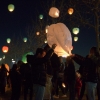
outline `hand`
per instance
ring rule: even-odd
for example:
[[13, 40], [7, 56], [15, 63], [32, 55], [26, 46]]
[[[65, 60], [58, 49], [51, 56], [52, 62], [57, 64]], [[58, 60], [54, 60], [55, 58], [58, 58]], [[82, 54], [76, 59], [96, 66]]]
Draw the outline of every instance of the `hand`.
[[55, 49], [57, 45], [55, 44], [53, 44], [52, 47], [52, 49]]

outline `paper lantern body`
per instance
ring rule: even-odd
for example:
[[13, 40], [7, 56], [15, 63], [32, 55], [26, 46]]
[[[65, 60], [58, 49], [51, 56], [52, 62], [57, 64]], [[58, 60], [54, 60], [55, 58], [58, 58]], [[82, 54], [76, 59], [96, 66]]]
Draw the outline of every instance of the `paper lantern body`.
[[8, 10], [11, 12], [13, 12], [15, 8], [13, 4], [9, 4], [8, 6]]
[[29, 52], [25, 54], [22, 56], [22, 61], [25, 63], [27, 63], [27, 55], [33, 55], [33, 52]]
[[58, 18], [59, 16], [59, 10], [55, 7], [51, 7], [53, 8], [50, 8], [49, 12], [49, 16], [53, 17], [54, 18]]
[[68, 14], [71, 15], [72, 15], [74, 11], [73, 8], [69, 8], [68, 10]]
[[43, 14], [39, 15], [39, 19], [43, 19], [43, 15], [41, 15]]
[[78, 41], [78, 37], [74, 37], [74, 40], [75, 42]]
[[23, 41], [26, 42], [27, 42], [27, 38], [23, 38]]
[[36, 32], [36, 35], [39, 35], [40, 33], [41, 32]]
[[65, 25], [62, 23], [56, 23], [58, 24], [54, 24], [50, 25], [50, 26], [48, 30], [47, 36], [47, 40], [50, 47], [53, 45], [51, 44], [55, 44], [53, 43], [57, 44], [57, 46], [54, 51], [55, 51], [55, 53], [59, 56], [67, 56], [71, 54], [72, 46], [72, 39], [71, 34], [69, 30], [66, 26], [67, 25]]
[[8, 47], [7, 46], [3, 46], [2, 49], [3, 52], [6, 53], [8, 52]]
[[74, 34], [78, 34], [79, 32], [79, 28], [73, 28], [73, 30], [72, 30]]
[[7, 43], [10, 43], [11, 41], [11, 39], [9, 38], [7, 38]]

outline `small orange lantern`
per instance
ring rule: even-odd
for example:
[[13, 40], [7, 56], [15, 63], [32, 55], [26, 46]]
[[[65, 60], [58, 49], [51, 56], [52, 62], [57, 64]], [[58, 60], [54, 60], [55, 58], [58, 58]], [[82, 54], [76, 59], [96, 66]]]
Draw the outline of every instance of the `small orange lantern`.
[[6, 53], [8, 52], [8, 47], [7, 46], [3, 46], [2, 49], [3, 52]]
[[69, 8], [68, 10], [68, 14], [71, 15], [73, 14], [74, 10], [73, 8]]

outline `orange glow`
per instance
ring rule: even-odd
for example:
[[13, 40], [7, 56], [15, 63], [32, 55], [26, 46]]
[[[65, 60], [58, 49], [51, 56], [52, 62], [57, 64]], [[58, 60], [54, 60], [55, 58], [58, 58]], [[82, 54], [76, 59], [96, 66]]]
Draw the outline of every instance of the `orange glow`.
[[74, 10], [73, 8], [69, 8], [68, 10], [68, 14], [71, 15], [73, 14]]
[[8, 52], [8, 47], [7, 46], [3, 46], [2, 49], [3, 52], [6, 53]]

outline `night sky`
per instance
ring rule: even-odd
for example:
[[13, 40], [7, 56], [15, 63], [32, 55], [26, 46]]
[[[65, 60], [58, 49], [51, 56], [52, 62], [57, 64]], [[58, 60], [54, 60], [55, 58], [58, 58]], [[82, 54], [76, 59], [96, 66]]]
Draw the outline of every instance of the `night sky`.
[[[17, 1], [11, 0], [13, 1], [9, 0], [0, 0], [0, 38], [1, 36], [0, 43], [0, 49], [2, 48], [2, 46], [6, 44], [6, 39], [9, 38], [7, 37], [12, 38], [13, 34], [16, 34], [17, 36], [21, 33], [23, 33], [23, 35], [26, 31], [26, 29], [29, 25], [32, 19], [35, 20], [35, 17], [39, 17], [35, 15], [36, 11], [36, 9], [35, 11], [36, 6], [40, 6], [38, 4], [38, 2], [41, 2], [41, 0], [15, 0]], [[89, 28], [86, 28], [80, 27], [80, 33], [78, 34], [79, 40], [77, 42], [73, 42], [73, 46], [74, 48], [73, 53], [77, 53], [81, 55], [86, 56], [88, 54], [89, 50], [92, 46], [96, 46], [96, 35], [93, 29]], [[9, 12], [8, 9], [8, 5], [10, 4], [14, 4], [15, 8], [13, 12]], [[41, 13], [40, 7], [38, 11]], [[2, 52], [2, 50], [0, 50], [0, 52]], [[72, 32], [71, 29], [70, 31]], [[43, 11], [42, 12], [43, 14]]]

